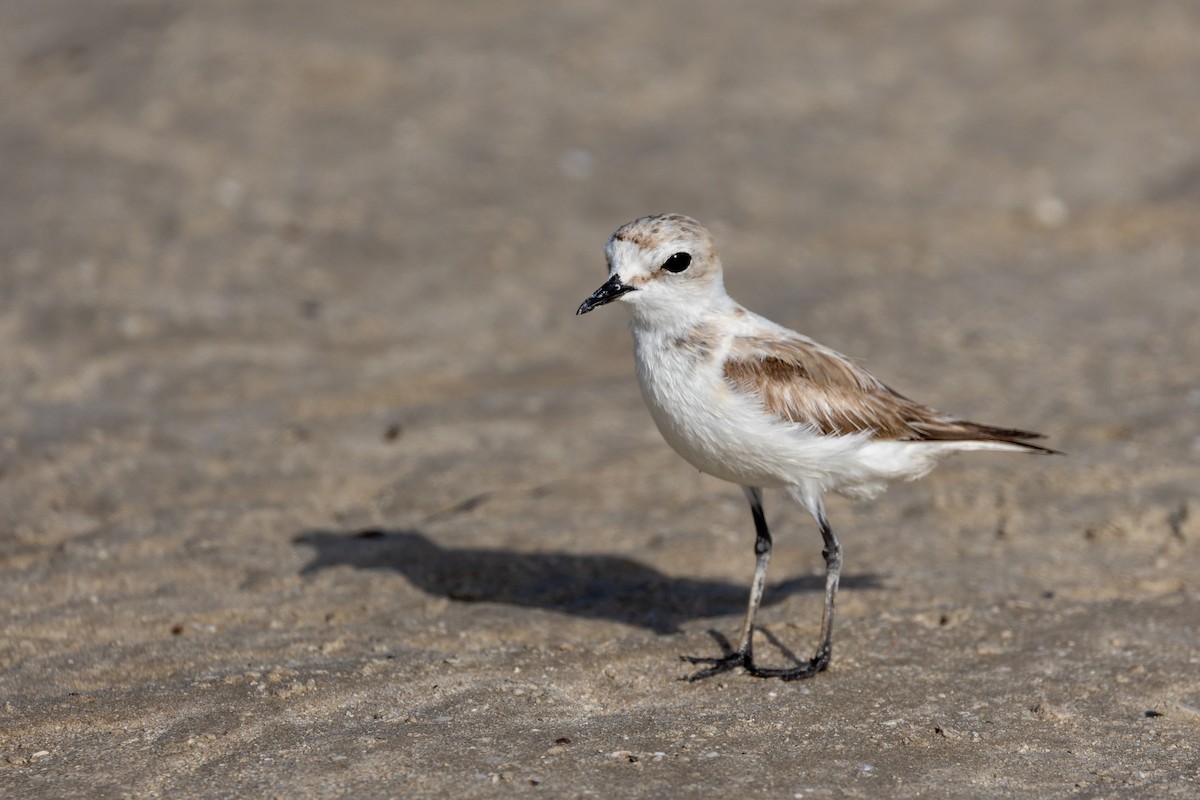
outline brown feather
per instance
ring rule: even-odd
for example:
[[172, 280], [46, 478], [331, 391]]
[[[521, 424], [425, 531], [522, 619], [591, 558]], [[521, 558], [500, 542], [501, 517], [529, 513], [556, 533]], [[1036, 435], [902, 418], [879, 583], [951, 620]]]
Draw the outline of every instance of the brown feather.
[[843, 356], [804, 337], [734, 337], [724, 367], [724, 378], [734, 389], [759, 398], [768, 411], [789, 422], [798, 423], [824, 435], [846, 435], [871, 431], [873, 438], [907, 441], [1001, 441], [1040, 451], [1048, 450], [1019, 440], [1042, 436], [1033, 432], [989, 426], [958, 419], [904, 397]]

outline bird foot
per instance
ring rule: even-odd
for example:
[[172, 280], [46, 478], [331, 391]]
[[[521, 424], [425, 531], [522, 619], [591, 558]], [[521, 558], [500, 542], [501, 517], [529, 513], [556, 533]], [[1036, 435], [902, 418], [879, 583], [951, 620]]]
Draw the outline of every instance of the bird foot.
[[830, 663], [831, 650], [823, 647], [815, 657], [792, 668], [767, 668], [756, 666], [750, 653], [736, 651], [729, 653], [722, 657], [707, 657], [681, 656], [681, 660], [696, 665], [706, 664], [706, 667], [684, 678], [687, 682], [696, 682], [740, 667], [750, 676], [762, 678], [778, 678], [786, 682], [809, 678], [826, 669]]
[[741, 667], [746, 667], [748, 659], [746, 654], [741, 652], [732, 652], [721, 658], [688, 656], [680, 656], [681, 660], [694, 665], [707, 664], [708, 666], [685, 677], [688, 682], [694, 682]]

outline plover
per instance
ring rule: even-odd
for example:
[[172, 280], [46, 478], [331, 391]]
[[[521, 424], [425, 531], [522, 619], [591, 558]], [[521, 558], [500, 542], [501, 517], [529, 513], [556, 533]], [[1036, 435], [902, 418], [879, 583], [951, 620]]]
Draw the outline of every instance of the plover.
[[[720, 260], [711, 234], [695, 220], [677, 213], [642, 217], [618, 228], [605, 245], [609, 278], [576, 309], [579, 315], [618, 299], [630, 308], [637, 378], [648, 409], [664, 439], [698, 470], [741, 486], [750, 505], [756, 531], [754, 576], [737, 648], [720, 658], [683, 657], [691, 663], [706, 666], [688, 677], [694, 681], [740, 667], [753, 676], [791, 680], [809, 677], [827, 668], [831, 658], [834, 609], [843, 553], [826, 517], [822, 497], [830, 491], [856, 498], [873, 498], [893, 480], [913, 480], [929, 472], [943, 455], [966, 450], [1016, 451], [1047, 454], [1057, 452], [1028, 442], [1042, 434], [970, 422], [941, 412], [900, 395], [845, 356], [742, 307], [726, 294]], [[782, 488], [814, 517], [823, 540], [826, 569], [824, 608], [814, 657], [791, 668], [767, 668], [755, 664], [752, 647], [755, 619], [764, 588], [772, 541], [762, 509], [763, 488]]]

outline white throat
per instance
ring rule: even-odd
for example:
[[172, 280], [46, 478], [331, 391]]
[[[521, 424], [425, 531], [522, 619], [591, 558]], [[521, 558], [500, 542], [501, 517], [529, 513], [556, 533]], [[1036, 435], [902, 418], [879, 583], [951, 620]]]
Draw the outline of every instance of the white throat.
[[637, 297], [637, 291], [624, 298], [631, 313], [630, 329], [637, 333], [652, 333], [660, 335], [683, 335], [701, 325], [730, 313], [736, 304], [726, 293], [720, 279], [714, 279], [700, 285], [671, 287], [672, 291], [653, 291], [662, 287], [650, 287], [642, 297]]

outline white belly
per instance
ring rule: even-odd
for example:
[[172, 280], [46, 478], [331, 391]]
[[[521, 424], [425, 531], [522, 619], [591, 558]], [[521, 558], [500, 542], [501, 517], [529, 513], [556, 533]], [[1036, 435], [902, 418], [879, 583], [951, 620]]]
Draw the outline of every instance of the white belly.
[[872, 442], [870, 432], [841, 436], [825, 436], [771, 415], [753, 398], [734, 390], [724, 379], [721, 369], [722, 353], [699, 354], [635, 338], [635, 352], [639, 384], [647, 406], [661, 434], [674, 450], [700, 471], [738, 484], [760, 487], [785, 487], [805, 484], [858, 497], [872, 496], [883, 490], [889, 480], [915, 478], [926, 473], [946, 450], [918, 442]]

